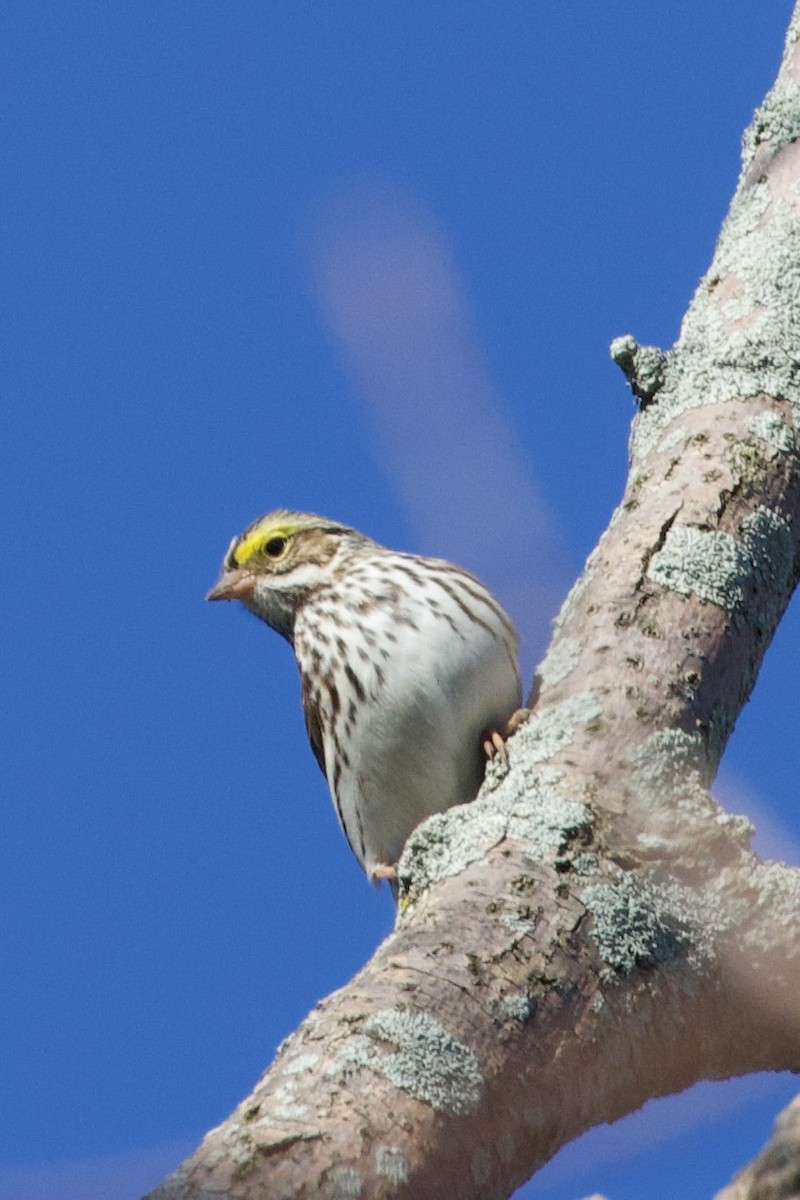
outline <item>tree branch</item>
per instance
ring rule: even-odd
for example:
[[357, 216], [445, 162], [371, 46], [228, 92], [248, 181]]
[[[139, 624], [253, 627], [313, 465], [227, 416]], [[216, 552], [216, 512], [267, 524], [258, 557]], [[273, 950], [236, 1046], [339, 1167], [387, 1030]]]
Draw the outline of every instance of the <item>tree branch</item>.
[[798, 578], [800, 336], [800, 5], [791, 20], [781, 72], [744, 139], [742, 174], [709, 271], [690, 305], [677, 344], [666, 354], [624, 338], [612, 347], [642, 404], [632, 433], [632, 465], [623, 500], [562, 609], [551, 648], [539, 671], [536, 711], [509, 743], [509, 770], [493, 763], [478, 801], [429, 819], [411, 836], [400, 866], [401, 902], [396, 930], [350, 984], [320, 1003], [285, 1044], [253, 1092], [151, 1200], [198, 1200], [202, 1197], [373, 1198], [505, 1197], [578, 1132], [696, 1081], [763, 1069], [800, 1068], [800, 877], [785, 866], [761, 863], [749, 849], [749, 823], [721, 811], [707, 792], [718, 760]]

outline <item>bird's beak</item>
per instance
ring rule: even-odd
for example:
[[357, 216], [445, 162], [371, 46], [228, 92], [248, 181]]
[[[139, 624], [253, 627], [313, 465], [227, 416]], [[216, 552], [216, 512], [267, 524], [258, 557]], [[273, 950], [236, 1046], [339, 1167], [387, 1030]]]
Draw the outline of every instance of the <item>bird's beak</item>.
[[245, 600], [253, 594], [256, 581], [254, 576], [249, 572], [241, 568], [231, 568], [223, 570], [219, 579], [212, 589], [206, 594], [206, 600], [210, 601], [225, 600]]

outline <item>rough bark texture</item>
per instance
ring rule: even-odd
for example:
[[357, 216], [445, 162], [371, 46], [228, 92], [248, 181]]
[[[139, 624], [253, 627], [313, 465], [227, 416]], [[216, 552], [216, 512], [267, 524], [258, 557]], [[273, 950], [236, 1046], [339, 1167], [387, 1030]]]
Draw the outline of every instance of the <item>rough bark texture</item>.
[[429, 1200], [506, 1197], [563, 1144], [586, 1128], [629, 1112], [647, 1099], [703, 1080], [763, 1069], [800, 1069], [800, 880], [796, 872], [752, 855], [748, 822], [721, 812], [707, 791], [720, 755], [797, 580], [800, 497], [800, 142], [800, 5], [792, 18], [781, 73], [745, 137], [742, 175], [711, 266], [686, 315], [679, 342], [667, 353], [621, 338], [611, 348], [641, 401], [632, 436], [632, 466], [623, 501], [560, 613], [552, 646], [539, 672], [536, 711], [509, 743], [509, 769], [494, 764], [475, 804], [433, 817], [411, 836], [401, 864], [401, 900], [397, 928], [350, 985], [321, 1002], [286, 1043], [254, 1091], [151, 1200], [233, 1197]]

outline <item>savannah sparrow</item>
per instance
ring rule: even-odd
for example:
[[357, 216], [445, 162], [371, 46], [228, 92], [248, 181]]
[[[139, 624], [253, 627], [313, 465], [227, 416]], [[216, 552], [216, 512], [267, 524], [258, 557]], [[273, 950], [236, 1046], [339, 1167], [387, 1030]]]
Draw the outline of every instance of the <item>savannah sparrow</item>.
[[482, 781], [486, 758], [503, 747], [499, 734], [521, 702], [516, 630], [496, 600], [472, 574], [446, 561], [388, 550], [353, 528], [313, 515], [278, 509], [257, 520], [232, 542], [209, 600], [238, 600], [292, 644], [301, 676], [303, 709], [311, 747], [328, 781], [339, 822], [354, 853], [371, 880], [394, 879], [396, 862], [411, 831], [428, 815], [474, 799]]

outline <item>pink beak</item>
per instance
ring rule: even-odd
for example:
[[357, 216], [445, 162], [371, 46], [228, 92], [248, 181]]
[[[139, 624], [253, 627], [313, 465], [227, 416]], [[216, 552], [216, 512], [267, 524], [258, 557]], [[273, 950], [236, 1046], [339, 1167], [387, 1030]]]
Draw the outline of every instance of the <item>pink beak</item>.
[[256, 580], [252, 574], [240, 568], [224, 569], [219, 579], [212, 589], [206, 594], [206, 600], [210, 601], [225, 600], [244, 600], [252, 595]]

